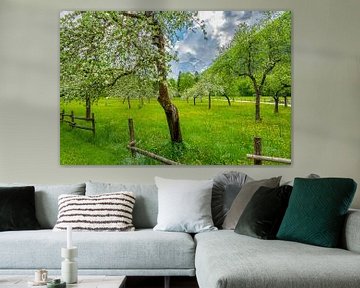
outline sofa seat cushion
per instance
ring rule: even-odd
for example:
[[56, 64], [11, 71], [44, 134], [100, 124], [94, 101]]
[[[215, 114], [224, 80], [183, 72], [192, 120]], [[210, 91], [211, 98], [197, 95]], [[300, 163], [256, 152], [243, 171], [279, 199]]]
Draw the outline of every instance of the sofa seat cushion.
[[261, 288], [265, 287], [284, 288], [324, 287], [331, 288], [358, 287], [360, 280], [359, 266], [360, 260], [360, 254], [341, 249], [319, 247], [295, 242], [276, 240], [264, 240], [238, 234], [228, 230], [221, 230], [212, 232], [202, 233], [195, 236], [195, 241], [197, 246], [195, 264], [197, 278], [200, 288]]
[[[194, 269], [194, 261], [195, 245], [191, 236], [185, 233], [152, 231], [152, 229], [145, 229], [131, 232], [72, 232], [73, 244], [78, 247], [78, 255], [77, 260], [79, 270], [110, 269], [125, 270], [130, 269], [134, 270], [165, 269]], [[35, 270], [40, 268], [53, 269], [60, 269], [62, 259], [60, 254], [61, 252], [61, 247], [66, 247], [66, 231], [60, 232], [49, 230], [32, 230], [30, 231], [2, 232], [0, 239], [0, 269], [31, 269]]]

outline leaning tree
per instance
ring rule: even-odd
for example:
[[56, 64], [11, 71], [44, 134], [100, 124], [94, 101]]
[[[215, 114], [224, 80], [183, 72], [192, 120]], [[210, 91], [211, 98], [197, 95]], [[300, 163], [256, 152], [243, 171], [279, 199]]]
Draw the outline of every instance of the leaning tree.
[[[171, 101], [167, 85], [167, 77], [170, 61], [176, 59], [176, 55], [172, 54], [170, 49], [177, 38], [178, 30], [193, 29], [198, 26], [204, 31], [204, 23], [199, 20], [195, 11], [75, 11], [62, 14], [60, 29], [61, 95], [69, 94], [71, 98], [78, 97], [90, 102], [96, 100], [101, 92], [114, 85], [122, 77], [133, 74], [141, 78], [156, 81], [158, 85], [158, 100], [165, 113], [172, 142], [182, 142], [178, 109]], [[86, 96], [84, 93], [78, 94], [78, 91], [87, 91]]]

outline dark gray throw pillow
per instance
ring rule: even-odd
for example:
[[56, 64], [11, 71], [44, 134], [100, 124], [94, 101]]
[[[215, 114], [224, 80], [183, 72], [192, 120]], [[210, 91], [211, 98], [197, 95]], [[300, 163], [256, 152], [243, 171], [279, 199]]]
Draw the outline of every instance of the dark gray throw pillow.
[[255, 193], [246, 207], [237, 224], [235, 230], [236, 233], [263, 239], [275, 239], [287, 207], [292, 189], [292, 186], [286, 185], [276, 188], [260, 187]]
[[281, 176], [276, 177], [254, 181], [251, 181], [244, 184], [236, 197], [233, 202], [226, 216], [222, 225], [222, 228], [228, 230], [234, 230], [239, 219], [247, 205], [250, 201], [252, 197], [258, 189], [262, 186], [272, 188], [279, 187], [280, 179], [281, 181]]
[[25, 230], [31, 230], [40, 228], [35, 212], [35, 188], [32, 186], [26, 186], [24, 187], [0, 187], [0, 231]]
[[229, 171], [218, 174], [214, 179], [214, 182], [212, 192], [212, 198], [211, 209], [214, 224], [217, 228], [221, 228], [227, 213], [240, 190], [244, 183], [248, 182], [253, 179], [244, 173], [235, 171]]

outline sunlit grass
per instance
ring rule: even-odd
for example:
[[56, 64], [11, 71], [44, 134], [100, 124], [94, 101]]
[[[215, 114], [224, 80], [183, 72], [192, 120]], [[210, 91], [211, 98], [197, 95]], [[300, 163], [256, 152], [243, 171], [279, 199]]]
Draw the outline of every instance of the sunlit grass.
[[[78, 129], [73, 129], [65, 123], [60, 124], [60, 163], [64, 165], [160, 165], [161, 163], [143, 156], [132, 157], [127, 147], [129, 142], [128, 117], [132, 118], [134, 123], [137, 146], [183, 164], [192, 165], [252, 165], [252, 161], [246, 158], [246, 154], [253, 153], [253, 137], [257, 136], [262, 138], [263, 155], [276, 157], [291, 158], [291, 108], [279, 107], [279, 114], [273, 114], [274, 106], [269, 104], [261, 105], [262, 122], [255, 122], [255, 108], [253, 103], [234, 101], [230, 107], [224, 99], [214, 99], [210, 111], [206, 99], [202, 102], [198, 101], [194, 107], [193, 102], [177, 99], [173, 101], [180, 111], [180, 120], [183, 138], [183, 143], [174, 145], [170, 141], [168, 129], [164, 112], [155, 99], [141, 107], [136, 99], [132, 101], [132, 108], [128, 109], [127, 104], [118, 99], [103, 99], [93, 105], [92, 110], [95, 114], [96, 124], [96, 133], [94, 137], [91, 132]], [[76, 115], [84, 115], [85, 108], [83, 104], [74, 102], [60, 104], [68, 114], [72, 109]], [[269, 166], [275, 163], [263, 162]]]

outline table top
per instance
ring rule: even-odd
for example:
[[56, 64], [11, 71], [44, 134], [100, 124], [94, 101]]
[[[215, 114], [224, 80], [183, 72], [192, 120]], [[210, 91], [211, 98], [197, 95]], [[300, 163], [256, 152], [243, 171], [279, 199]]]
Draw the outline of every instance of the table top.
[[[78, 278], [78, 283], [74, 284], [67, 284], [67, 288], [121, 288], [125, 287], [126, 276], [96, 276], [80, 275]], [[28, 275], [25, 276], [17, 275], [6, 276], [0, 275], [0, 288], [18, 288], [31, 287], [42, 288], [47, 287], [46, 285], [40, 286], [32, 286], [29, 282], [33, 281], [33, 277]], [[58, 277], [53, 277], [52, 278], [50, 274], [50, 279], [55, 279]]]

